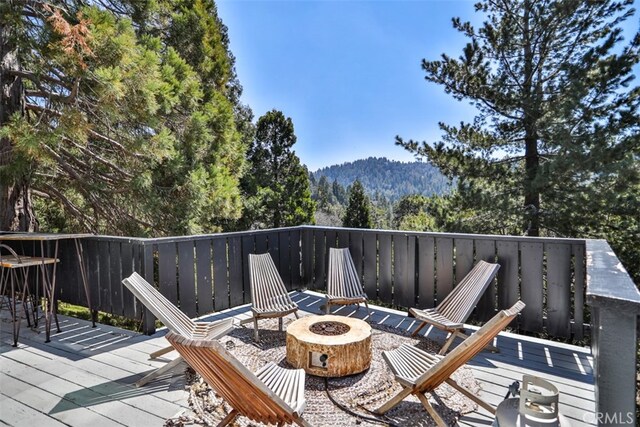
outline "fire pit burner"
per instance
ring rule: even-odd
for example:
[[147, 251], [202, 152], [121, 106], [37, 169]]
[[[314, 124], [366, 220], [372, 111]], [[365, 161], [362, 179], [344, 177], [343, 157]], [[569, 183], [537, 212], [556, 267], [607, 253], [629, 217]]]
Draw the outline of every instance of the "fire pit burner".
[[310, 331], [318, 335], [333, 336], [341, 335], [347, 333], [350, 329], [350, 327], [344, 323], [331, 321], [322, 321], [324, 322], [313, 323], [309, 328]]

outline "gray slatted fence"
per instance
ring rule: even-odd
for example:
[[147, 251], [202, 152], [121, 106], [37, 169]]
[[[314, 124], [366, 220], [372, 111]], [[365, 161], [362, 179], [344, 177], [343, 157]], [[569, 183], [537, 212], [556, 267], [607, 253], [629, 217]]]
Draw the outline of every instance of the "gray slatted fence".
[[[164, 295], [192, 318], [251, 302], [248, 272], [248, 254], [270, 252], [287, 288], [291, 290], [305, 288], [325, 291], [329, 247], [348, 247], [369, 298], [399, 307], [434, 307], [458, 284], [479, 259], [501, 264], [499, 274], [480, 301], [473, 315], [476, 320], [485, 321], [520, 298], [527, 304], [517, 325], [522, 331], [547, 332], [556, 337], [582, 337], [585, 312], [585, 244], [583, 240], [369, 230], [304, 226], [280, 229], [169, 238], [139, 239], [99, 236], [83, 239], [92, 297], [95, 307], [105, 312], [139, 319], [142, 311], [131, 294], [121, 285], [121, 280], [135, 270], [154, 283]], [[77, 278], [77, 261], [66, 255], [59, 269], [60, 300], [81, 304], [86, 303], [82, 287]], [[147, 317], [144, 328], [149, 332], [154, 328]]]

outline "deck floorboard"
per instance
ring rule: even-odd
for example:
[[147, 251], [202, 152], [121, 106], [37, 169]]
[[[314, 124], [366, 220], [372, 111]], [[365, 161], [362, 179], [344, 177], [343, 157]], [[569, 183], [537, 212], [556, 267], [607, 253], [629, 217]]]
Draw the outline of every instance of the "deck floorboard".
[[[4, 310], [0, 315], [0, 425], [80, 426], [161, 426], [166, 418], [173, 416], [187, 408], [187, 394], [184, 388], [184, 376], [165, 376], [139, 389], [134, 386], [135, 381], [175, 357], [177, 353], [171, 352], [156, 360], [149, 360], [149, 353], [167, 346], [163, 330], [150, 337], [106, 325], [91, 328], [89, 321], [60, 316], [62, 332], [52, 335], [52, 341], [45, 344], [42, 329], [32, 330], [23, 325], [18, 348], [12, 347], [11, 325]], [[502, 333], [495, 342], [500, 353], [482, 352], [468, 364], [482, 388], [481, 396], [495, 407], [503, 400], [509, 385], [526, 374], [541, 376], [555, 384], [560, 392], [560, 410], [574, 426], [588, 426], [594, 410], [593, 362], [589, 349], [510, 333]], [[402, 312], [370, 305], [374, 315], [369, 317], [364, 307], [342, 306], [331, 310], [336, 314], [367, 319], [372, 325], [386, 325], [409, 332], [417, 328], [417, 322]], [[315, 314], [323, 313], [324, 298], [313, 292], [302, 292], [291, 295], [302, 311]], [[486, 410], [480, 409], [462, 417], [458, 423], [463, 426], [489, 426], [494, 420]], [[249, 307], [241, 306], [204, 319], [234, 316], [246, 324]], [[427, 338], [442, 342], [444, 335], [433, 327], [421, 331]], [[469, 325], [470, 334], [476, 328]]]

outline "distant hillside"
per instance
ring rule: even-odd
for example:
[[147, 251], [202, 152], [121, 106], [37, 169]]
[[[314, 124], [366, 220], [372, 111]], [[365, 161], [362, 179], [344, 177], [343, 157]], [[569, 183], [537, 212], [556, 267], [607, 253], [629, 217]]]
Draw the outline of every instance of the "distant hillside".
[[402, 162], [390, 160], [386, 158], [370, 158], [326, 167], [312, 173], [317, 181], [322, 175], [326, 176], [330, 183], [336, 180], [345, 188], [353, 183], [357, 178], [362, 183], [368, 194], [373, 195], [378, 192], [389, 200], [394, 201], [407, 194], [421, 194], [427, 196], [444, 193], [448, 191], [450, 187], [447, 179], [433, 165], [422, 162]]

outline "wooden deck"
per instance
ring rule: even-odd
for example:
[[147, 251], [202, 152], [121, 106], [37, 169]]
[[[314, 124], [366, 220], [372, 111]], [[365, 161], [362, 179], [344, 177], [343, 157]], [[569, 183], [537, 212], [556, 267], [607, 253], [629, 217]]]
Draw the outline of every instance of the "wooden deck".
[[[33, 331], [23, 325], [18, 348], [12, 348], [11, 330], [4, 311], [0, 320], [0, 424], [22, 426], [32, 423], [44, 426], [68, 425], [73, 426], [161, 426], [166, 418], [171, 417], [184, 410], [187, 397], [182, 376], [164, 377], [137, 390], [132, 384], [152, 369], [162, 366], [164, 362], [148, 360], [148, 353], [167, 346], [161, 332], [151, 337], [104, 325], [92, 328], [89, 322], [60, 316], [62, 332], [52, 335], [52, 342], [45, 344], [43, 330]], [[509, 384], [528, 373], [544, 377], [556, 385], [560, 391], [561, 412], [576, 426], [583, 426], [593, 419], [594, 405], [593, 364], [589, 349], [504, 332], [495, 341], [501, 353], [482, 352], [469, 364], [482, 387], [481, 396], [495, 406], [504, 398]], [[415, 321], [399, 311], [371, 306], [374, 313], [371, 322], [408, 330], [415, 328]], [[323, 300], [316, 292], [293, 293], [302, 311], [319, 314]], [[462, 417], [460, 424], [464, 426], [490, 425], [493, 420], [486, 411], [480, 410]], [[215, 317], [235, 316], [242, 320], [249, 318], [248, 305], [219, 313]], [[349, 316], [366, 317], [366, 310], [340, 306], [334, 313]], [[428, 329], [423, 333], [436, 341], [444, 338], [438, 331]], [[174, 358], [176, 353], [169, 353], [168, 358]]]

